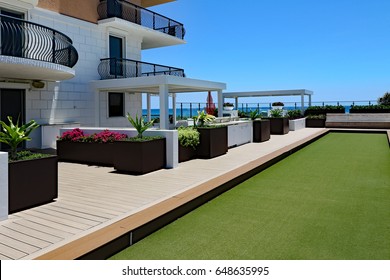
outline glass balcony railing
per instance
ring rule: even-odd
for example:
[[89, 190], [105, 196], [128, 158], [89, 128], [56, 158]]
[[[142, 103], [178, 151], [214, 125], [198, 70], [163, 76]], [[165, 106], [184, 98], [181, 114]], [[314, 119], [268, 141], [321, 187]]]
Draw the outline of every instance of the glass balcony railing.
[[129, 78], [151, 76], [166, 75], [170, 75], [182, 77], [185, 77], [184, 70], [179, 68], [155, 64], [133, 60], [127, 59], [110, 58], [102, 59], [98, 67], [98, 72], [102, 80], [109, 79]]
[[144, 8], [136, 5], [125, 0], [101, 0], [98, 6], [98, 12], [100, 20], [116, 17], [130, 22], [135, 23], [148, 28], [176, 37], [180, 39], [184, 39], [185, 30], [182, 24], [169, 18]]

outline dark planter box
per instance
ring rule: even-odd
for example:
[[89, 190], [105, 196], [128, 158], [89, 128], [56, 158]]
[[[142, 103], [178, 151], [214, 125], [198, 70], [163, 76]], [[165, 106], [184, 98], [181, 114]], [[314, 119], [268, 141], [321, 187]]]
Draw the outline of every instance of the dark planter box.
[[9, 177], [9, 214], [13, 213], [47, 203], [51, 202], [58, 197], [58, 167], [57, 156], [50, 156], [50, 157], [38, 159], [19, 161], [9, 163], [9, 169], [8, 173]]
[[268, 141], [270, 138], [270, 121], [268, 120], [257, 120], [253, 121], [253, 142], [261, 142]]
[[289, 122], [288, 118], [269, 118], [270, 122], [270, 133], [273, 134], [287, 134], [289, 131]]
[[66, 161], [73, 162], [90, 164], [94, 164], [102, 166], [113, 166], [114, 143], [85, 143], [79, 142], [61, 141], [57, 141], [57, 153], [59, 161]]
[[197, 153], [196, 149], [194, 149], [191, 147], [185, 147], [179, 144], [179, 162], [183, 162], [196, 158]]
[[221, 126], [223, 127], [202, 128], [198, 128], [200, 135], [200, 143], [197, 149], [197, 155], [199, 158], [206, 159], [214, 158], [227, 153], [228, 149], [228, 145], [227, 126]]
[[325, 127], [325, 125], [326, 119], [310, 119], [306, 118], [306, 127], [311, 127], [318, 128]]
[[114, 167], [117, 171], [122, 172], [139, 175], [144, 174], [164, 168], [166, 165], [166, 139], [165, 138], [161, 139], [157, 139], [140, 142], [124, 141], [118, 141], [114, 143], [115, 150], [114, 155]]

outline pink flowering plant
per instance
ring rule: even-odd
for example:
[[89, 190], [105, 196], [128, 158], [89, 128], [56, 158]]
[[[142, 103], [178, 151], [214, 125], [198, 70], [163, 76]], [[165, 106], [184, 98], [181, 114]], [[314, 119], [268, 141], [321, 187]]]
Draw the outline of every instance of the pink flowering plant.
[[107, 130], [105, 130], [99, 133], [95, 133], [91, 135], [85, 134], [83, 133], [85, 132], [78, 128], [72, 129], [74, 130], [64, 132], [58, 139], [60, 141], [82, 142], [97, 143], [113, 143], [111, 142], [122, 140], [127, 138], [128, 136], [125, 134], [114, 132]]

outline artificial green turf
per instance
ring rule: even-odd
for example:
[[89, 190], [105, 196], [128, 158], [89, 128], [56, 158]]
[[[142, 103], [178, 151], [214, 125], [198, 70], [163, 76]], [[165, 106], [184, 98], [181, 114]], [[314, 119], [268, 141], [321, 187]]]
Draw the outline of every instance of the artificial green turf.
[[367, 134], [331, 133], [265, 170], [241, 184], [116, 255], [111, 259], [279, 259], [283, 260], [296, 259], [390, 259], [390, 152], [386, 136], [382, 134]]

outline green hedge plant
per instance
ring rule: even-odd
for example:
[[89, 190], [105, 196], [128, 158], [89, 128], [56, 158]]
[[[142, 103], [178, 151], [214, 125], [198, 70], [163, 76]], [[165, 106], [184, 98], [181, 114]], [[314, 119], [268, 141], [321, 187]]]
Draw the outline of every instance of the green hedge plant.
[[190, 147], [194, 149], [200, 144], [200, 134], [195, 128], [189, 127], [179, 127], [178, 130], [178, 136], [179, 144], [184, 147]]

